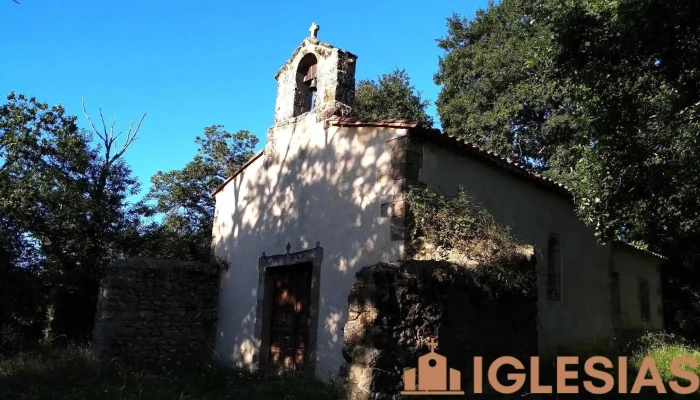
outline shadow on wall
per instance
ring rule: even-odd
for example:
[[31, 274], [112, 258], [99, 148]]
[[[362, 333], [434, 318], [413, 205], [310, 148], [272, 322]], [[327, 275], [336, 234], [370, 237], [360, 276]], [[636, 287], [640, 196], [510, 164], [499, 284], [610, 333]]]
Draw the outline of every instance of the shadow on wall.
[[271, 128], [264, 155], [255, 161], [218, 194], [213, 246], [217, 255], [228, 260], [230, 267], [222, 276], [219, 318], [218, 349], [223, 362], [240, 366], [253, 363], [261, 342], [255, 334], [256, 301], [258, 294], [258, 260], [265, 251], [267, 256], [284, 253], [289, 242], [292, 252], [314, 248], [319, 241], [324, 255], [321, 267], [317, 346], [316, 351], [316, 376], [335, 375], [343, 362], [341, 350], [344, 324], [347, 318], [346, 301], [357, 271], [363, 266], [400, 258], [403, 241], [390, 241], [390, 217], [381, 217], [381, 204], [392, 200], [393, 184], [379, 181], [377, 172], [391, 164], [391, 154], [385, 151], [385, 142], [403, 131], [378, 128], [328, 128], [315, 120], [315, 114], [309, 113], [297, 119], [297, 123]]

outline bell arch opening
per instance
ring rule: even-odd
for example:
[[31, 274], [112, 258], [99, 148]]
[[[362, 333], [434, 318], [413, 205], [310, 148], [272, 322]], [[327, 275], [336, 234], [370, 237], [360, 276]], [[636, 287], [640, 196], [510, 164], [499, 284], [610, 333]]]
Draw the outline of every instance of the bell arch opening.
[[317, 73], [317, 57], [312, 53], [307, 53], [300, 61], [297, 68], [296, 81], [294, 116], [295, 117], [307, 112], [311, 111], [314, 107], [317, 84], [316, 71]]

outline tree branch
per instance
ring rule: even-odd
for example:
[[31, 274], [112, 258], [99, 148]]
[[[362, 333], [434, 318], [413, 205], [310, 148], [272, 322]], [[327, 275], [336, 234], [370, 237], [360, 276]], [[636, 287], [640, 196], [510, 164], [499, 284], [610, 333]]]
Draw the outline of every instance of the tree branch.
[[146, 114], [144, 113], [138, 123], [135, 130], [133, 128], [133, 122], [129, 125], [124, 144], [118, 152], [112, 156], [111, 153], [112, 147], [117, 139], [119, 138], [126, 129], [126, 127], [117, 134], [114, 134], [114, 126], [116, 121], [111, 122], [109, 132], [101, 109], [100, 107], [100, 116], [103, 127], [103, 134], [98, 130], [89, 116], [86, 110], [84, 100], [84, 98], [82, 103], [85, 116], [93, 130], [103, 142], [105, 146], [105, 165], [109, 166], [122, 156], [127, 149], [136, 138]]
[[104, 141], [105, 145], [107, 149], [107, 153], [109, 153], [109, 149], [111, 149], [111, 146], [113, 142], [111, 135], [108, 135], [107, 129], [103, 114], [101, 108], [99, 108], [99, 111], [103, 127]]
[[140, 130], [142, 123], [146, 116], [146, 113], [144, 113], [138, 123], [135, 129], [132, 134], [133, 121], [131, 124], [127, 132], [125, 142], [120, 151], [114, 156], [113, 160], [118, 159], [127, 149], [136, 138], [137, 135]]
[[82, 105], [84, 114], [90, 125], [95, 133], [104, 141], [104, 139], [99, 132], [92, 121], [87, 112], [85, 106], [84, 99], [82, 99]]

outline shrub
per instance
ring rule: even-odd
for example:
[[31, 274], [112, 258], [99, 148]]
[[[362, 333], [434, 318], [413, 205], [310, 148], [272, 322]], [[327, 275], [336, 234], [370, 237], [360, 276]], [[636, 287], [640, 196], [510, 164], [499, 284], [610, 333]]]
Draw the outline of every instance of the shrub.
[[475, 279], [486, 286], [516, 293], [535, 293], [535, 268], [521, 268], [526, 265], [534, 266], [534, 251], [531, 247], [525, 246], [513, 235], [511, 228], [497, 222], [488, 210], [467, 195], [461, 186], [456, 195], [449, 196], [418, 188], [412, 188], [405, 198], [409, 235], [408, 252], [418, 253], [427, 247], [433, 247], [439, 252], [457, 252], [460, 257], [448, 257], [448, 261], [462, 265], [478, 265], [474, 272]]
[[[659, 372], [662, 379], [666, 382], [677, 378], [671, 373], [670, 369], [671, 361], [676, 358], [681, 357], [693, 357], [698, 363], [699, 367], [693, 370], [696, 374], [700, 374], [700, 351], [694, 347], [686, 340], [681, 337], [672, 334], [662, 333], [648, 333], [629, 345], [628, 350], [632, 355], [630, 359], [631, 366], [638, 372], [645, 357], [652, 357]], [[683, 369], [690, 369], [687, 365]]]
[[440, 248], [453, 249], [468, 255], [477, 261], [487, 262], [497, 258], [508, 258], [518, 251], [519, 243], [511, 231], [510, 227], [498, 223], [486, 208], [472, 199], [465, 192], [461, 186], [456, 196], [447, 196], [424, 189], [412, 188], [406, 197], [406, 203], [408, 207], [410, 223], [409, 234], [412, 241], [420, 239]]

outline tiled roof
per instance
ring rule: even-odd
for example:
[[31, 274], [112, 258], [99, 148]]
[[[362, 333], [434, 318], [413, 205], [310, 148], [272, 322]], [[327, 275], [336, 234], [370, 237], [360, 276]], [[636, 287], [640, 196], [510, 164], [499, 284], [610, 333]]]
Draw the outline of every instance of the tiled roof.
[[[482, 149], [477, 145], [467, 142], [460, 138], [446, 134], [439, 130], [424, 128], [415, 122], [402, 119], [361, 119], [334, 116], [328, 119], [330, 126], [359, 127], [365, 126], [399, 128], [407, 129], [420, 135], [449, 145], [467, 154], [488, 162], [509, 172], [529, 180], [543, 188], [550, 190], [565, 197], [570, 201], [573, 201], [573, 194], [568, 187], [551, 179], [530, 171], [527, 167], [522, 164], [511, 161], [495, 152]], [[263, 154], [262, 150], [245, 164], [234, 174], [214, 190], [211, 194], [213, 196], [222, 189], [226, 184], [237, 176], [249, 165]], [[664, 256], [629, 243], [617, 242], [650, 255], [663, 259], [668, 259]]]
[[460, 138], [454, 137], [435, 129], [422, 128], [415, 122], [399, 119], [378, 120], [366, 119], [356, 119], [336, 116], [329, 119], [330, 125], [343, 126], [369, 126], [402, 128], [406, 128], [420, 135], [443, 143], [448, 144], [454, 148], [459, 149], [465, 153], [478, 158], [517, 175], [554, 192], [563, 195], [569, 200], [573, 200], [573, 195], [568, 187], [551, 179], [532, 172], [522, 164], [510, 161], [506, 158], [492, 151], [485, 150], [474, 144], [467, 142]]
[[513, 162], [493, 151], [485, 150], [474, 144], [457, 137], [452, 136], [435, 129], [423, 129], [421, 131], [424, 135], [453, 146], [473, 156], [491, 163], [496, 166], [529, 180], [542, 187], [553, 191], [564, 196], [571, 201], [573, 200], [573, 194], [567, 186], [529, 170], [526, 166], [520, 163]]
[[614, 242], [617, 244], [626, 246], [636, 250], [661, 259], [667, 260], [668, 258], [658, 253], [651, 251], [630, 243], [619, 241]]
[[418, 127], [418, 123], [412, 121], [401, 119], [387, 119], [383, 120], [379, 119], [361, 119], [342, 117], [334, 116], [328, 119], [329, 125], [340, 126], [357, 126], [355, 127], [364, 126], [384, 127], [403, 128], [414, 128]]

